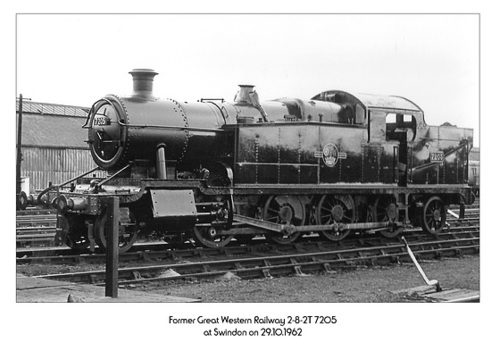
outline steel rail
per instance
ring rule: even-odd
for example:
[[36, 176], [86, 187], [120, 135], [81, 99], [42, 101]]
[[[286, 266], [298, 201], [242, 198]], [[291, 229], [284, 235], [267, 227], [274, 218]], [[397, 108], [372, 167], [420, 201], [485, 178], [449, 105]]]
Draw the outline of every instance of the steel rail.
[[[16, 228], [16, 237], [21, 236], [17, 242], [25, 242], [29, 243], [29, 239], [22, 236], [21, 232], [36, 232], [31, 234], [33, 237], [33, 241], [41, 242], [43, 237], [46, 241], [49, 244], [54, 242], [56, 233], [56, 227], [52, 225], [53, 226], [40, 226], [36, 227], [32, 226], [20, 226]], [[461, 228], [473, 227], [475, 223], [479, 223], [480, 217], [467, 217], [464, 219], [460, 220], [452, 218], [448, 219], [449, 228], [445, 229], [445, 231], [441, 234], [444, 234], [452, 230], [458, 230]], [[415, 228], [413, 229], [405, 229], [404, 232], [421, 232], [421, 228]]]
[[[190, 248], [186, 249], [178, 248], [173, 251], [168, 243], [139, 243], [133, 246], [129, 251], [120, 255], [120, 262], [159, 260], [219, 256], [226, 256], [247, 254], [252, 255], [273, 251], [285, 252], [290, 251], [303, 252], [309, 250], [327, 250], [340, 249], [348, 247], [372, 246], [397, 242], [398, 238], [387, 238], [373, 235], [355, 236], [349, 237], [339, 242], [324, 240], [318, 235], [310, 235], [290, 244], [279, 245], [270, 243], [262, 244], [261, 240], [255, 239], [253, 245], [242, 246], [237, 243], [220, 248]], [[87, 253], [79, 254], [68, 247], [54, 247], [42, 248], [38, 247], [17, 249], [17, 263], [22, 264], [38, 263], [39, 262], [55, 264], [88, 263], [103, 263], [105, 254], [95, 253]], [[479, 235], [479, 227], [475, 226], [468, 227], [455, 227], [440, 235], [442, 239], [447, 238], [454, 239]], [[418, 230], [405, 231], [405, 233], [412, 234], [406, 239], [413, 242], [436, 239], [435, 237]]]
[[[278, 251], [283, 252], [290, 251], [303, 252], [309, 250], [329, 250], [349, 247], [372, 246], [397, 242], [398, 238], [388, 238], [372, 235], [355, 236], [349, 237], [339, 242], [324, 240], [319, 235], [309, 235], [289, 244], [280, 245], [269, 243], [262, 244], [262, 240], [254, 239], [252, 245], [241, 246], [236, 242], [221, 248], [189, 248], [185, 249], [179, 248], [172, 250], [171, 245], [162, 242], [152, 243], [139, 243], [133, 246], [130, 251], [120, 255], [120, 262], [159, 260], [184, 258], [195, 258], [200, 257], [240, 255], [244, 254], [255, 255], [263, 252]], [[103, 263], [105, 254], [95, 253], [84, 253], [80, 254], [69, 248], [60, 246], [43, 248], [38, 247], [17, 249], [17, 264], [27, 264], [41, 262], [55, 264], [88, 263]], [[440, 235], [440, 238], [446, 238], [455, 239], [479, 234], [479, 227], [475, 226], [468, 227], [455, 227]], [[431, 240], [436, 238], [419, 230], [405, 231], [405, 233], [412, 235], [407, 237], [409, 241], [416, 241]]]
[[[321, 269], [329, 271], [332, 266], [344, 268], [354, 266], [356, 262], [369, 262], [374, 265], [378, 260], [397, 262], [408, 257], [405, 245], [400, 243], [395, 245], [349, 249], [309, 253], [296, 253], [292, 254], [210, 261], [129, 267], [119, 269], [120, 284], [160, 280], [180, 279], [190, 277], [201, 277], [217, 275], [232, 272], [245, 278], [249, 278], [246, 273], [253, 272], [250, 277], [255, 277], [255, 272], [260, 272], [260, 276], [269, 276], [271, 272], [285, 274], [279, 272], [286, 268], [288, 273], [292, 267], [295, 272], [300, 272], [304, 267], [307, 271]], [[465, 251], [475, 253], [479, 252], [479, 237], [448, 240], [440, 240], [429, 242], [409, 243], [416, 256], [428, 255], [441, 256], [445, 253], [450, 252], [455, 256], [460, 255]], [[104, 279], [105, 270], [92, 270], [94, 271], [66, 273], [37, 276], [43, 278], [98, 283]], [[142, 278], [146, 275], [154, 275], [156, 271], [163, 272], [167, 270], [172, 270], [181, 275], [173, 277], [156, 277]], [[126, 278], [131, 276], [136, 279], [131, 280]], [[431, 246], [431, 248], [424, 248], [423, 246]]]
[[[288, 257], [278, 257], [281, 259], [288, 259], [291, 263], [283, 263], [273, 264], [274, 257], [261, 258], [264, 263], [259, 266], [247, 267], [241, 267], [241, 262], [235, 262], [235, 267], [232, 269], [226, 269], [214, 271], [208, 271], [182, 274], [178, 276], [145, 278], [141, 278], [130, 280], [121, 280], [119, 284], [135, 284], [145, 282], [180, 279], [193, 278], [200, 278], [212, 276], [220, 276], [230, 272], [246, 279], [254, 278], [271, 277], [275, 274], [280, 275], [295, 274], [299, 275], [323, 270], [327, 272], [332, 272], [334, 268], [349, 269], [358, 266], [353, 262], [360, 261], [361, 263], [368, 262], [372, 265], [376, 264], [375, 262], [382, 259], [389, 262], [400, 261], [402, 257], [409, 256], [402, 246], [396, 246], [401, 252], [388, 253], [383, 249], [379, 249], [381, 254], [367, 255], [360, 254], [359, 257], [347, 257], [325, 258], [317, 261], [314, 257], [323, 255], [311, 254], [306, 255], [312, 261], [304, 262], [298, 262], [296, 254]], [[439, 252], [452, 250], [453, 251], [470, 249], [474, 250], [479, 246], [473, 245], [466, 245], [457, 247], [439, 248]], [[416, 255], [433, 254], [437, 253], [435, 249], [415, 251]], [[346, 253], [359, 254], [359, 251], [354, 250], [350, 252], [345, 251], [343, 252], [331, 253], [331, 255], [341, 255]], [[207, 263], [205, 263], [203, 268], [207, 269]], [[375, 251], [377, 247], [370, 250]], [[391, 248], [396, 250], [396, 247]], [[102, 285], [103, 283], [97, 284]]]

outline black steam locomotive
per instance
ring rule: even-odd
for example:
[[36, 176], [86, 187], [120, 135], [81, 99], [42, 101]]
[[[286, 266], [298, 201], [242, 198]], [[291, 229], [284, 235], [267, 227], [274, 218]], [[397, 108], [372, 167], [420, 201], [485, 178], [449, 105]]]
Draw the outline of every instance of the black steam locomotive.
[[469, 153], [472, 147], [472, 130], [448, 126], [429, 126], [425, 123], [423, 110], [404, 97], [356, 94], [333, 90], [323, 92], [309, 99], [282, 98], [261, 103], [252, 85], [241, 85], [233, 103], [220, 99], [202, 99], [196, 103], [155, 98], [151, 89], [156, 72], [146, 69], [132, 70], [134, 92], [129, 97], [107, 96], [92, 105], [86, 124], [89, 148], [98, 168], [107, 171], [108, 177], [96, 179], [85, 177], [93, 171], [43, 192], [38, 198], [53, 203], [58, 210], [58, 236], [72, 248], [106, 247], [106, 199], [110, 196], [120, 197], [120, 252], [130, 248], [139, 236], [158, 235], [168, 242], [191, 240], [208, 247], [221, 247], [233, 240], [244, 242], [259, 234], [279, 243], [291, 243], [304, 233], [318, 233], [331, 240], [337, 241], [354, 232], [380, 233], [389, 237], [397, 236], [405, 226], [419, 226], [429, 233], [438, 234], [445, 225], [448, 204], [460, 204], [462, 217], [464, 205], [475, 201], [468, 182]]

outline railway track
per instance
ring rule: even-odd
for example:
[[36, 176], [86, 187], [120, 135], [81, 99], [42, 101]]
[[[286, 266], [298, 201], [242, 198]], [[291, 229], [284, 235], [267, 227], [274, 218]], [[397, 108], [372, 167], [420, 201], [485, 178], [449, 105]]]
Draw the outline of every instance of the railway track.
[[[356, 267], [360, 265], [380, 265], [410, 261], [404, 245], [400, 239], [380, 240], [359, 239], [356, 246], [353, 241], [350, 245], [334, 245], [329, 247], [323, 242], [311, 245], [307, 248], [295, 245], [294, 249], [279, 246], [279, 251], [274, 249], [262, 250], [257, 253], [242, 252], [233, 252], [229, 255], [214, 257], [206, 255], [195, 262], [151, 264], [144, 264], [119, 268], [119, 284], [134, 284], [155, 281], [168, 280], [213, 278], [231, 272], [242, 278], [248, 279], [295, 274], [305, 274], [322, 271], [331, 272], [337, 269], [343, 269]], [[418, 235], [406, 236], [412, 251], [420, 259], [431, 259], [469, 254], [477, 254], [479, 250], [479, 227], [470, 227], [433, 237]], [[94, 269], [89, 271], [44, 275], [39, 277], [82, 283], [104, 284], [105, 270], [98, 270]]]
[[[22, 251], [22, 248], [33, 248], [42, 247], [51, 248], [59, 246], [61, 244], [56, 242], [55, 238], [56, 232], [56, 214], [55, 210], [42, 210], [34, 208], [30, 210], [18, 211], [16, 218], [16, 247]], [[453, 207], [449, 209], [452, 213], [449, 217], [448, 222], [451, 227], [467, 225], [474, 225], [479, 223], [479, 204], [474, 204], [465, 209], [465, 219], [459, 220], [452, 214], [458, 213], [458, 208]]]
[[37, 246], [41, 247], [46, 246], [55, 246], [56, 222], [56, 209], [42, 209], [32, 208], [21, 211], [17, 211], [16, 216], [16, 247]]
[[[172, 250], [166, 243], [141, 243], [133, 247], [131, 251], [120, 255], [119, 283], [123, 285], [162, 280], [197, 279], [220, 276], [230, 272], [242, 278], [256, 278], [280, 275], [301, 274], [357, 267], [361, 265], [379, 265], [397, 262], [410, 261], [401, 238], [387, 238], [375, 235], [355, 235], [338, 242], [322, 241], [320, 237], [312, 235], [307, 237], [302, 241], [287, 245], [273, 245], [257, 239], [252, 245], [230, 245], [220, 249], [194, 248]], [[451, 212], [448, 229], [437, 237], [423, 233], [420, 229], [406, 230], [403, 234], [407, 239], [415, 255], [420, 258], [436, 258], [479, 253], [479, 208], [467, 208], [465, 220], [456, 220]], [[103, 284], [105, 274], [105, 270], [101, 269], [105, 261], [105, 254], [78, 254], [66, 247], [19, 247], [17, 251], [17, 261], [19, 265], [26, 264], [77, 265], [89, 270], [80, 272], [49, 274], [40, 277], [82, 283]], [[18, 221], [18, 228], [28, 228], [18, 231], [18, 236], [38, 227], [42, 227], [45, 232], [37, 235], [50, 235], [51, 228], [50, 221], [55, 219], [55, 213], [33, 213], [21, 216]]]
[[[213, 257], [226, 257], [248, 255], [261, 255], [267, 252], [300, 252], [337, 249], [379, 245], [388, 242], [398, 242], [398, 238], [390, 239], [373, 235], [351, 236], [339, 242], [325, 241], [317, 235], [310, 235], [302, 240], [288, 245], [279, 245], [265, 242], [265, 240], [254, 240], [253, 244], [242, 246], [236, 244], [217, 249], [203, 248], [193, 248], [172, 250], [167, 244], [157, 243], [138, 243], [128, 252], [120, 254], [119, 258], [122, 263], [130, 262], [191, 259], [203, 259]], [[55, 247], [51, 248], [22, 248], [17, 250], [17, 264], [26, 264], [42, 263], [49, 264], [77, 264], [90, 263], [97, 264], [105, 262], [105, 253], [80, 254], [67, 247]], [[479, 226], [459, 226], [451, 227], [439, 237], [446, 238], [456, 236], [465, 237], [479, 233]], [[419, 230], [407, 230], [404, 235], [409, 236], [408, 241], [418, 241], [433, 240], [434, 236], [424, 233]]]

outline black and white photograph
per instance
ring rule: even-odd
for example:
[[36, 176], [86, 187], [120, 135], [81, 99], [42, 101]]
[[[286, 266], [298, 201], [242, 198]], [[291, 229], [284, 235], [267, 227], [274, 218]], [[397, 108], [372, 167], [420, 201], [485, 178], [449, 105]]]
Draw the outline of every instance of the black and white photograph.
[[[16, 110], [7, 109], [9, 138], [3, 143], [9, 151], [7, 188], [16, 183], [16, 210], [5, 216], [15, 229], [15, 259], [9, 255], [7, 300], [19, 320], [31, 320], [27, 334], [43, 338], [64, 334], [62, 341], [82, 350], [97, 342], [102, 346], [122, 349], [188, 347], [231, 349], [241, 346], [306, 348], [315, 342], [326, 347], [382, 349], [384, 344], [418, 350], [426, 345], [453, 345], [455, 350], [477, 348], [477, 339], [455, 335], [457, 328], [478, 335], [489, 332], [477, 325], [496, 298], [486, 275], [493, 268], [484, 258], [494, 250], [493, 231], [484, 220], [492, 188], [485, 188], [489, 127], [483, 103], [487, 96], [483, 48], [489, 45], [484, 16], [478, 9], [413, 12], [380, 12], [324, 11], [248, 10], [209, 11], [195, 10], [82, 10], [61, 11], [24, 8], [9, 13], [11, 72], [5, 105]], [[52, 339], [48, 344], [66, 350]], [[26, 344], [36, 347], [35, 337]]]

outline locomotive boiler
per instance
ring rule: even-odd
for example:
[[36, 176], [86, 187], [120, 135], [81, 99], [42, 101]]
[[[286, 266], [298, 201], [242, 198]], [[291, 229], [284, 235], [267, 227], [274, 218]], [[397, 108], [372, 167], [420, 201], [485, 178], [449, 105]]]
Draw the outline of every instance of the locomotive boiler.
[[303, 234], [318, 233], [330, 240], [339, 241], [351, 233], [370, 232], [392, 237], [408, 226], [419, 226], [429, 233], [438, 234], [445, 227], [447, 207], [451, 204], [465, 205], [475, 201], [468, 182], [469, 153], [472, 147], [472, 130], [447, 125], [431, 127], [425, 123], [423, 110], [404, 97], [358, 94], [335, 90], [325, 91], [309, 99], [285, 98], [261, 102], [252, 85], [240, 85], [234, 101], [228, 102], [221, 99], [202, 99], [196, 102], [184, 102], [154, 97], [153, 80], [157, 73], [148, 69], [132, 70], [133, 94], [125, 97], [108, 95], [93, 104], [84, 127], [88, 129], [88, 146], [97, 166], [108, 173], [107, 177], [89, 180], [86, 175], [47, 190], [43, 195], [58, 208], [58, 232], [59, 238], [75, 249], [106, 247], [106, 197], [118, 196], [120, 204], [120, 251], [127, 251], [140, 236], [158, 235], [172, 243], [193, 240], [204, 246], [221, 247], [233, 240], [245, 242], [260, 234], [278, 243], [291, 243]]

